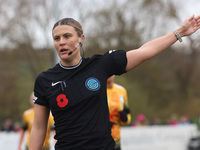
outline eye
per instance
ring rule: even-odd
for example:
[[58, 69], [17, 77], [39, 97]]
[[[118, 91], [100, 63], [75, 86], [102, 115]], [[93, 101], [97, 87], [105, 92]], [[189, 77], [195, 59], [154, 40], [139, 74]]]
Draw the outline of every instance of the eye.
[[61, 37], [55, 36], [54, 39], [56, 41], [58, 41], [60, 38]]
[[71, 36], [69, 34], [65, 34], [64, 36], [65, 38], [69, 38]]

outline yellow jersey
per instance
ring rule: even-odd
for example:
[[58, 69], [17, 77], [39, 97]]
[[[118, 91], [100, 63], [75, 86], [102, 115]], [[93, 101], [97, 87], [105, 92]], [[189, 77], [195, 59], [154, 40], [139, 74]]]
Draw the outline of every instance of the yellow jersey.
[[116, 147], [119, 147], [120, 145], [120, 129], [121, 125], [126, 125], [130, 124], [131, 120], [131, 116], [129, 112], [127, 115], [127, 121], [125, 122], [121, 121], [119, 112], [124, 110], [125, 107], [128, 108], [128, 101], [127, 92], [125, 88], [118, 84], [114, 83], [113, 87], [111, 89], [107, 89], [107, 95], [109, 111], [110, 116], [110, 120], [113, 124], [111, 128], [111, 134], [116, 143]]

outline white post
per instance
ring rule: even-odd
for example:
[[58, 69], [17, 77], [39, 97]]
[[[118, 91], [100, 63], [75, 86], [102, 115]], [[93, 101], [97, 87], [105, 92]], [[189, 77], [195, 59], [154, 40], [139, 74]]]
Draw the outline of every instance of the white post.
[[[60, 1], [56, 0], [53, 0], [53, 4], [52, 2], [53, 6], [52, 6], [54, 9], [54, 19], [56, 23], [59, 19], [59, 15], [58, 2]], [[54, 52], [54, 63], [57, 64], [60, 60], [60, 59], [55, 49]]]

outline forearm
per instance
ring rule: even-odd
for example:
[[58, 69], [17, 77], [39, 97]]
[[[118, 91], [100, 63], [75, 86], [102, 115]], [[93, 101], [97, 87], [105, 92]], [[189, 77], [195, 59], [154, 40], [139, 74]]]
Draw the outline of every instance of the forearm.
[[[149, 51], [147, 52], [145, 53], [148, 54], [144, 60], [149, 59], [154, 56], [158, 54], [168, 48], [172, 45], [177, 41], [177, 38], [174, 32], [171, 32], [166, 35], [151, 41], [145, 44], [138, 49], [141, 49], [145, 51]], [[176, 28], [177, 33], [182, 37], [184, 36], [183, 28], [181, 27], [177, 29]]]
[[161, 37], [151, 41], [145, 44], [138, 49], [136, 50], [132, 50], [127, 52], [127, 58], [128, 62], [126, 67], [126, 71], [128, 71], [136, 67], [142, 63], [144, 61], [151, 58], [156, 55], [163, 51], [169, 47], [177, 41], [177, 36], [181, 41], [181, 37], [190, 35], [197, 31], [200, 27], [200, 16], [195, 17], [193, 14], [192, 16], [186, 19], [183, 23], [181, 27], [176, 30], [177, 32], [176, 34], [172, 32]]
[[49, 110], [46, 106], [42, 106], [37, 104], [35, 104], [34, 109], [34, 119], [33, 124], [31, 129], [30, 140], [29, 147], [30, 149], [28, 150], [41, 150], [43, 145], [44, 140], [46, 135], [48, 119], [49, 115]]
[[37, 128], [33, 126], [31, 130], [30, 138], [29, 149], [30, 150], [41, 150], [43, 145], [44, 140], [46, 135], [46, 131], [44, 128], [44, 130]]
[[133, 50], [127, 52], [127, 58], [128, 62], [126, 70], [128, 71], [136, 67], [146, 60], [147, 60], [160, 53], [169, 47], [177, 41], [177, 39], [174, 33], [172, 32], [169, 33], [163, 36], [146, 43], [147, 44], [142, 45], [139, 49]]
[[153, 40], [149, 42], [148, 42], [139, 48], [138, 50], [141, 50], [141, 53], [143, 53], [144, 57], [143, 59], [145, 60], [149, 59], [163, 51], [169, 47], [177, 41], [177, 39], [174, 33], [172, 32], [171, 32], [167, 34], [166, 35]]

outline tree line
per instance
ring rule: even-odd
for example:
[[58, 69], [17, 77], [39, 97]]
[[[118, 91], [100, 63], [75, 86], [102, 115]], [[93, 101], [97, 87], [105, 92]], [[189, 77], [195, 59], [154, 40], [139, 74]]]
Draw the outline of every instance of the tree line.
[[[24, 0], [16, 0], [17, 4], [11, 8], [11, 14], [3, 12], [10, 1], [0, 1], [0, 13], [4, 14], [5, 20], [0, 26], [1, 29], [0, 34], [2, 38], [2, 44], [0, 50], [0, 84], [0, 121], [9, 117], [20, 122], [23, 111], [29, 107], [29, 96], [33, 89], [35, 79], [39, 73], [55, 65], [55, 51], [52, 46], [51, 31], [55, 18], [53, 13], [54, 9], [53, 4], [46, 1], [40, 1], [28, 2]], [[186, 113], [192, 117], [199, 117], [200, 95], [199, 89], [200, 83], [199, 78], [200, 74], [199, 67], [199, 52], [200, 46], [197, 38], [188, 37], [181, 45], [178, 44], [169, 48], [168, 50], [145, 62], [134, 70], [116, 78], [116, 82], [122, 85], [127, 89], [130, 108], [133, 118], [138, 114], [142, 113], [149, 117], [157, 116], [160, 117], [167, 117], [174, 113], [181, 115]], [[101, 9], [86, 9], [81, 13], [83, 2], [75, 1], [70, 3], [77, 6], [76, 13], [77, 17], [83, 26], [86, 38], [84, 46], [84, 57], [89, 57], [96, 53], [102, 54], [111, 49], [123, 49], [127, 51], [139, 47], [145, 42], [166, 33], [168, 25], [165, 22], [180, 22], [175, 7], [173, 3], [161, 1], [141, 0], [134, 1], [126, 0], [123, 4], [113, 0], [102, 5]], [[72, 16], [72, 8], [64, 9], [61, 7], [67, 7], [67, 4], [63, 6], [59, 3], [58, 8], [60, 16]], [[168, 19], [160, 22], [160, 18]], [[90, 5], [96, 5], [95, 1]], [[179, 26], [179, 25], [173, 27], [173, 29]]]

